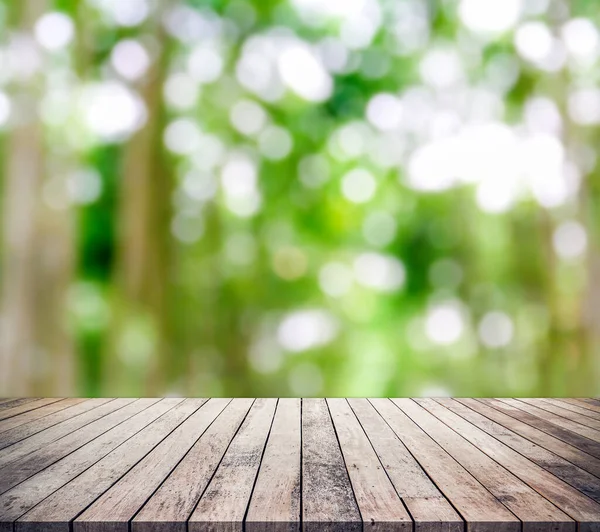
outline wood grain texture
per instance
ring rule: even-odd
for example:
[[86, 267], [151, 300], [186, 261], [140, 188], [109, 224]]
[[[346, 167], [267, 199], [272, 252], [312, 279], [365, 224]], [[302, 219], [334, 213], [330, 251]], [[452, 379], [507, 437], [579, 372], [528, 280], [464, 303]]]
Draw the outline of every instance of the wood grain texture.
[[35, 400], [26, 402], [17, 406], [12, 405], [12, 407], [0, 410], [0, 420], [14, 417], [29, 411], [34, 410], [53, 403], [60, 401], [60, 398], [41, 398]]
[[149, 406], [147, 400], [135, 400], [86, 426], [84, 430], [78, 430], [50, 444], [6, 465], [0, 469], [0, 494], [4, 492], [69, 454], [113, 428]]
[[[592, 410], [596, 412], [600, 412], [600, 402], [596, 401], [592, 399], [584, 398], [572, 398], [568, 400], [573, 403], [574, 402], [583, 406], [588, 409]], [[564, 397], [563, 400], [567, 400]]]
[[[72, 433], [104, 417], [133, 402], [135, 399], [117, 399], [104, 402], [80, 415], [70, 418], [59, 424], [39, 432], [34, 435], [7, 446], [0, 451], [0, 468], [27, 455], [32, 452], [38, 451]], [[5, 442], [4, 438], [9, 436], [12, 431], [8, 431], [2, 435], [2, 442]], [[17, 427], [16, 431], [20, 432], [21, 427]]]
[[533, 443], [503, 426], [470, 409], [466, 406], [451, 399], [442, 399], [436, 401], [475, 426], [519, 453], [580, 491], [595, 501], [600, 503], [600, 479], [568, 461]]
[[[69, 431], [82, 426], [76, 418], [80, 415], [96, 408], [110, 402], [112, 399], [90, 399], [68, 407], [63, 410], [20, 426], [7, 430], [0, 435], [0, 450], [61, 423], [65, 422], [65, 425], [47, 433], [43, 436], [44, 442], [52, 441], [53, 436], [56, 440]], [[41, 445], [39, 439], [34, 443]], [[0, 457], [4, 453], [0, 453]]]
[[590, 427], [599, 430], [600, 428], [600, 422], [592, 418], [593, 413], [590, 413], [590, 416], [581, 414], [575, 411], [567, 405], [551, 399], [550, 400], [539, 398], [541, 399], [517, 399], [520, 401], [552, 413], [560, 417], [582, 425], [585, 427]]
[[480, 401], [506, 414], [543, 431], [597, 458], [600, 458], [600, 447], [596, 442], [550, 422], [511, 404], [499, 399], [480, 399]]
[[557, 438], [489, 406], [480, 400], [470, 399], [457, 399], [455, 400], [465, 405], [489, 419], [496, 422], [506, 428], [534, 443], [546, 449], [600, 478], [600, 460]]
[[0, 433], [2, 433], [20, 426], [48, 416], [51, 414], [61, 411], [69, 407], [76, 405], [85, 401], [85, 399], [77, 398], [71, 399], [63, 399], [37, 409], [0, 421]]
[[501, 399], [502, 402], [523, 410], [555, 425], [585, 437], [595, 442], [600, 443], [600, 431], [590, 427], [586, 424], [575, 421], [570, 418], [564, 417], [549, 410], [548, 406], [540, 407], [529, 400], [521, 399]]
[[188, 531], [193, 532], [202, 532], [209, 530], [217, 532], [242, 531], [245, 515], [262, 458], [267, 439], [273, 420], [277, 403], [277, 399], [257, 399], [253, 405], [241, 428], [233, 440], [214, 476], [191, 516], [188, 523]]
[[348, 402], [344, 399], [327, 399], [334, 426], [341, 448], [356, 500], [363, 522], [363, 526], [374, 532], [382, 532], [411, 531], [413, 523], [411, 518], [401, 501]]
[[600, 408], [595, 412], [591, 406], [584, 403], [579, 403], [575, 400], [562, 398], [560, 399], [546, 399], [545, 397], [544, 401], [546, 402], [562, 408], [579, 414], [593, 419], [600, 422]]
[[[536, 491], [577, 522], [577, 529], [581, 531], [597, 531], [600, 527], [600, 505], [584, 495], [574, 488], [544, 469], [477, 428], [432, 400], [426, 399], [419, 402], [427, 402], [427, 409], [442, 421], [451, 425], [454, 431], [458, 433]], [[561, 517], [549, 511], [548, 515], [552, 520], [556, 519], [555, 528]], [[572, 523], [565, 521], [563, 529], [568, 529], [572, 527]], [[541, 503], [536, 510], [542, 507]]]
[[0, 411], [9, 416], [0, 420], [0, 532], [393, 532], [600, 532], [600, 402], [589, 399], [221, 399], [79, 399], [0, 399]]
[[40, 399], [41, 398], [6, 398], [0, 406], [0, 411], [3, 411], [8, 408], [12, 408], [24, 404]]
[[521, 532], [521, 522], [468, 471], [455, 460], [401, 410], [388, 399], [372, 399], [371, 403], [386, 421], [444, 495], [464, 519], [470, 532]]
[[129, 522], [153, 493], [167, 477], [173, 469], [230, 401], [229, 399], [212, 399], [208, 402], [204, 399], [187, 399], [185, 402], [193, 413], [186, 419], [125, 475], [74, 521], [73, 528], [74, 532], [103, 532], [108, 531], [129, 532]]
[[414, 522], [416, 532], [461, 532], [464, 528], [464, 522], [404, 445], [381, 416], [366, 399], [349, 399], [349, 403], [366, 433], [396, 491], [406, 506]]
[[232, 439], [244, 420], [253, 403], [253, 399], [234, 399], [230, 403], [201, 437], [156, 492], [152, 496], [132, 521], [132, 532], [187, 532], [187, 521], [209, 483]]
[[[147, 403], [148, 407], [131, 417], [126, 424], [122, 424], [117, 426], [25, 481], [0, 496], [0, 513], [5, 523], [11, 523], [72, 480], [87, 470], [109, 453], [176, 404], [179, 400], [142, 399], [141, 402]], [[35, 509], [39, 513], [43, 513], [44, 504]]]
[[70, 524], [76, 517], [130, 470], [138, 462], [197, 409], [196, 404], [178, 399], [164, 399], [157, 404], [161, 409], [158, 418], [77, 477], [20, 518], [16, 523], [16, 530], [33, 532], [70, 531]]
[[356, 503], [348, 475], [326, 403], [324, 399], [304, 399], [302, 410], [302, 450], [303, 454], [302, 469], [302, 497], [303, 505], [302, 512], [303, 530], [307, 532], [353, 532], [362, 530], [362, 519]]
[[270, 434], [250, 503], [245, 523], [245, 532], [296, 532], [300, 531], [301, 453], [301, 399], [279, 399]]
[[437, 407], [444, 409], [432, 400], [428, 399], [414, 401], [410, 399], [395, 399], [394, 402], [417, 424], [481, 483], [522, 521], [524, 531], [541, 531], [560, 530], [564, 532], [574, 532], [576, 527], [574, 521], [541, 496], [533, 489], [484, 453], [478, 446], [445, 424], [440, 418]]

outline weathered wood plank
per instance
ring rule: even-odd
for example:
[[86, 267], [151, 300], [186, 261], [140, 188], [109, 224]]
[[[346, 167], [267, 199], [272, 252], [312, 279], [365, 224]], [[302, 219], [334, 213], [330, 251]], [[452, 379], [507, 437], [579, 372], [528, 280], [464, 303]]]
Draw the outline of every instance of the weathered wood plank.
[[[80, 415], [112, 401], [112, 399], [103, 399], [89, 399], [43, 418], [8, 430], [2, 433], [0, 437], [0, 450], [10, 446], [27, 438], [59, 424], [75, 418]], [[68, 424], [44, 434], [44, 443], [50, 443], [52, 437], [57, 439], [77, 427], [80, 420], [75, 420]], [[35, 442], [39, 446], [44, 445], [39, 440]], [[0, 458], [4, 453], [0, 452]]]
[[477, 399], [482, 403], [490, 406], [508, 415], [557, 438], [597, 458], [600, 458], [600, 448], [597, 443], [587, 438], [552, 423], [512, 405], [505, 402], [499, 399]]
[[303, 451], [302, 472], [302, 513], [303, 531], [308, 532], [352, 532], [362, 530], [362, 519], [355, 500], [350, 482], [328, 409], [324, 399], [304, 399], [302, 407], [302, 447]]
[[187, 532], [187, 522], [218, 466], [232, 439], [242, 423], [254, 401], [250, 399], [233, 399], [231, 402], [201, 437], [132, 521], [132, 532]]
[[0, 410], [0, 420], [7, 419], [29, 411], [37, 409], [50, 404], [55, 403], [61, 400], [61, 398], [42, 398], [24, 403], [17, 406], [12, 406], [12, 407]]
[[596, 413], [600, 413], [600, 405], [596, 404], [590, 400], [583, 398], [561, 398], [561, 402], [566, 402], [579, 407], [592, 411]]
[[549, 422], [555, 425], [563, 428], [592, 440], [596, 442], [600, 442], [600, 431], [571, 420], [539, 407], [533, 404], [520, 399], [500, 399], [502, 402], [523, 410]]
[[0, 532], [322, 532], [360, 531], [451, 532], [600, 532], [600, 404], [588, 399], [415, 399], [252, 400], [116, 399], [93, 400], [28, 398], [0, 400], [0, 411], [15, 414], [0, 420]]
[[595, 501], [600, 503], [600, 479], [570, 462], [535, 444], [505, 427], [472, 410], [463, 404], [451, 399], [438, 399], [436, 401], [451, 411], [519, 453], [580, 491]]
[[158, 404], [163, 406], [164, 413], [73, 480], [44, 500], [16, 522], [16, 532], [69, 532], [71, 522], [83, 511], [122, 477], [197, 409], [197, 404], [193, 401], [178, 399], [165, 399]]
[[[0, 421], [0, 433], [2, 433], [20, 426], [45, 417], [49, 415], [63, 410], [69, 407], [83, 402], [86, 399], [78, 398], [71, 399], [64, 399], [25, 413]], [[0, 434], [0, 439], [4, 438]]]
[[358, 506], [363, 522], [363, 526], [375, 532], [411, 531], [413, 522], [395, 490], [355, 415], [345, 399], [327, 399], [328, 405]]
[[600, 401], [588, 398], [577, 398], [571, 400], [577, 401], [585, 405], [586, 407], [591, 409], [597, 412], [600, 412]]
[[[558, 399], [544, 398], [544, 402], [550, 403], [555, 406], [571, 412], [574, 412], [585, 417], [591, 418], [597, 422], [600, 422], [600, 412], [596, 412], [579, 404], [568, 399]], [[595, 424], [595, 428], [597, 428], [599, 424]], [[569, 417], [568, 413], [565, 417]]]
[[[580, 532], [591, 531], [597, 531], [600, 525], [600, 505], [585, 496], [571, 486], [529, 460], [450, 411], [432, 400], [418, 400], [426, 405], [428, 410], [441, 420], [449, 424], [466, 439], [516, 476], [579, 523], [577, 528]], [[555, 527], [560, 524], [561, 518], [549, 511], [548, 515], [555, 521]], [[560, 528], [569, 529], [571, 524], [566, 522]], [[535, 508], [539, 510], [543, 506], [538, 503]]]
[[400, 440], [380, 415], [366, 399], [349, 399], [349, 403], [357, 417], [387, 473], [398, 494], [406, 506], [415, 524], [415, 532], [462, 532], [464, 528], [464, 522]]
[[256, 478], [267, 439], [272, 423], [277, 403], [277, 399], [257, 399], [232, 442], [214, 476], [187, 523], [189, 532], [202, 532], [206, 531], [217, 532], [242, 531], [245, 514]]
[[[576, 527], [573, 520], [542, 497], [533, 489], [493, 460], [469, 440], [464, 438], [431, 413], [434, 408], [425, 400], [417, 400], [418, 404], [411, 399], [393, 399], [394, 403], [458, 462], [468, 471], [523, 522], [523, 529], [541, 531], [560, 530], [566, 532], [574, 532]], [[442, 407], [431, 401], [441, 409]]]
[[[0, 531], [12, 530], [12, 523], [36, 505], [75, 478], [146, 426], [180, 402], [180, 399], [141, 399], [140, 401], [147, 403], [148, 407], [130, 418], [127, 422], [116, 426], [54, 464], [26, 480], [0, 496]], [[43, 515], [43, 505], [35, 510]]]
[[301, 428], [301, 399], [279, 399], [275, 416], [246, 517], [245, 532], [299, 532], [300, 528]]
[[526, 398], [518, 400], [527, 404], [531, 405], [566, 419], [596, 430], [600, 430], [600, 422], [597, 421], [588, 416], [583, 415], [568, 408], [567, 405], [553, 402], [553, 400], [539, 399], [529, 399]]
[[550, 451], [600, 478], [600, 460], [557, 438], [491, 407], [480, 400], [470, 399], [457, 399], [457, 401], [501, 425], [526, 438], [530, 441]]
[[127, 420], [138, 412], [149, 406], [146, 402], [138, 400], [130, 401], [121, 408], [68, 435], [17, 460], [12, 461], [0, 469], [0, 494], [4, 492], [69, 454], [112, 428]]
[[[78, 416], [53, 427], [47, 429], [5, 448], [0, 451], [0, 468], [4, 467], [9, 464], [24, 457], [33, 452], [38, 451], [46, 447], [50, 444], [112, 413], [134, 401], [134, 399], [115, 399], [90, 410]], [[20, 426], [15, 430], [20, 430]]]
[[372, 399], [371, 402], [437, 486], [466, 521], [469, 532], [496, 532], [500, 531], [521, 532], [521, 526], [519, 519], [483, 486], [477, 479], [451, 456], [409, 417], [388, 399]]
[[195, 403], [197, 410], [172, 432], [132, 469], [78, 517], [73, 524], [73, 532], [128, 532], [130, 521], [215, 419], [229, 403], [231, 399], [211, 399], [210, 401], [189, 399], [188, 402]]
[[31, 397], [33, 398], [7, 398], [0, 406], [0, 412], [8, 408], [12, 408], [24, 404], [41, 399], [37, 398]]

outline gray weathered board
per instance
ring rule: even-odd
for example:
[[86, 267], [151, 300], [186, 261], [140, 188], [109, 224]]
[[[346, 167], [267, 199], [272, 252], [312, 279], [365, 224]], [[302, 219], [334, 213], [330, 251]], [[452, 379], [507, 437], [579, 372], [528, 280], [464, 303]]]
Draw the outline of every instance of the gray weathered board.
[[3, 399], [0, 405], [0, 532], [223, 532], [364, 531], [383, 532], [600, 532], [600, 401], [591, 399], [54, 399]]

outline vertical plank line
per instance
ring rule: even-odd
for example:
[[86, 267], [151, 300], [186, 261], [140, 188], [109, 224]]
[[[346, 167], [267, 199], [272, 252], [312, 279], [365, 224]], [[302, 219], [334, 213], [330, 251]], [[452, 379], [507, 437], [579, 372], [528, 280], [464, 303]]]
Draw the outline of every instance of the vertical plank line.
[[[91, 507], [99, 499], [110, 490], [124, 477], [132, 470], [143, 460], [174, 431], [190, 417], [193, 415], [209, 401], [205, 401], [205, 402], [183, 419], [166, 434], [145, 454], [119, 477], [102, 493], [100, 494], [73, 517], [69, 522], [69, 528], [70, 532], [74, 532], [74, 521]], [[111, 453], [125, 444], [143, 430], [147, 429], [149, 427], [165, 416], [174, 409], [180, 406], [185, 401], [181, 401], [172, 407], [150, 423], [113, 449]], [[131, 525], [128, 521], [128, 530], [131, 530]], [[79, 474], [85, 474], [85, 471]]]
[[412, 522], [412, 531], [415, 532], [415, 526], [416, 528], [415, 520], [413, 516], [400, 495], [387, 471], [376, 450], [373, 444], [369, 435], [363, 426], [351, 405], [347, 398], [345, 398], [346, 403], [347, 402], [350, 409], [355, 416], [359, 425], [363, 431], [377, 459], [381, 465], [383, 470], [391, 484], [399, 499], [401, 503], [404, 507], [408, 514], [411, 518]]
[[341, 456], [344, 466], [345, 471], [347, 476], [349, 485], [352, 492], [355, 504], [361, 519], [361, 529], [364, 530], [364, 518], [356, 496], [354, 487], [351, 480], [345, 458], [334, 421], [330, 410], [329, 403], [327, 399], [325, 399], [325, 402], [330, 419]]
[[[167, 480], [171, 474], [192, 450], [194, 447], [202, 437], [217, 420], [223, 412], [231, 403], [232, 399], [227, 403], [219, 413], [207, 426], [190, 447], [177, 462], [170, 471], [146, 499], [139, 507], [128, 522], [128, 531], [132, 532], [132, 524], [135, 518], [141, 511], [147, 503], [162, 486]], [[198, 410], [205, 406], [211, 399], [209, 398]], [[153, 447], [156, 448], [160, 443]]]
[[257, 481], [264, 457], [273, 426], [275, 418], [279, 405], [280, 398], [277, 398], [276, 406], [275, 407], [268, 432], [263, 447], [260, 460], [258, 465], [250, 494], [248, 498], [247, 504], [242, 523], [242, 530], [245, 532], [246, 530], [246, 521], [252, 498], [256, 485]]
[[304, 461], [303, 452], [303, 398], [300, 398], [300, 488], [299, 492], [300, 504], [300, 517], [299, 521], [300, 525], [300, 532], [303, 532], [304, 528], [303, 517], [303, 459]]
[[225, 449], [222, 456], [206, 484], [206, 486], [200, 495], [198, 499], [186, 521], [186, 532], [189, 532], [189, 519], [195, 511], [206, 491], [209, 487], [217, 472], [232, 443], [243, 425], [245, 421], [256, 401], [256, 399], [254, 399], [233, 435], [231, 439]]

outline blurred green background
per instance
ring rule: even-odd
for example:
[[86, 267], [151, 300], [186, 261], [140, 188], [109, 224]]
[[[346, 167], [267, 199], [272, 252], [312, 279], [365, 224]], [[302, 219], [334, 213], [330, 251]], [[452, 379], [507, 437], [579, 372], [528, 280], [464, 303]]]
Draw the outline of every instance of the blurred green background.
[[600, 14], [596, 0], [4, 0], [0, 2], [0, 174], [1, 222], [0, 395], [388, 396], [447, 395], [600, 395], [600, 188], [597, 146], [600, 139]]

